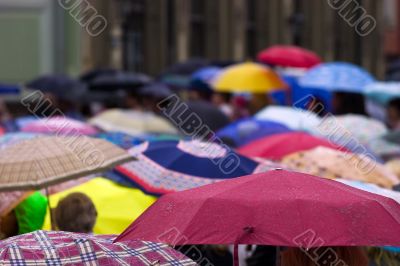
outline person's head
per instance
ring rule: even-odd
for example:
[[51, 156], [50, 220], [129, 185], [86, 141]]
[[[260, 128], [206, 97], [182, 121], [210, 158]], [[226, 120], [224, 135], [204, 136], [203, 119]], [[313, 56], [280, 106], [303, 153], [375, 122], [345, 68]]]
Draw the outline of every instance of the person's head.
[[364, 96], [363, 95], [359, 93], [345, 92], [335, 92], [333, 96], [333, 108], [336, 115], [353, 114], [355, 114], [366, 115], [365, 106]]
[[[303, 250], [299, 248], [289, 248], [281, 253], [281, 266], [303, 266], [326, 265], [336, 265], [357, 266], [368, 266], [368, 260], [366, 252], [362, 248], [356, 247], [321, 247], [317, 248], [311, 248], [307, 251]], [[329, 259], [331, 263], [326, 264]], [[341, 264], [341, 260], [343, 263]]]
[[307, 110], [308, 110], [322, 117], [323, 116], [326, 114], [326, 110], [325, 103], [320, 98], [313, 96], [307, 104]]
[[126, 108], [136, 110], [142, 109], [142, 100], [140, 96], [137, 93], [133, 92], [128, 92], [124, 99]]
[[19, 230], [18, 226], [18, 222], [14, 211], [12, 211], [7, 214], [1, 217], [0, 218], [0, 240], [18, 235], [18, 230]]
[[387, 121], [390, 127], [392, 128], [396, 128], [400, 126], [400, 98], [395, 98], [388, 103], [387, 112]]
[[54, 212], [55, 223], [58, 229], [64, 231], [83, 233], [92, 233], [96, 221], [97, 215], [97, 211], [92, 201], [89, 197], [82, 193], [77, 192], [70, 194], [64, 198], [58, 203], [57, 207]]
[[210, 86], [206, 83], [202, 81], [198, 80], [197, 80], [190, 82], [188, 93], [189, 100], [199, 100], [210, 101], [212, 97], [213, 93], [213, 91]]
[[232, 98], [232, 94], [230, 93], [225, 93], [217, 92], [219, 93], [214, 93], [212, 96], [212, 100], [213, 104], [217, 106], [225, 104], [230, 104]]

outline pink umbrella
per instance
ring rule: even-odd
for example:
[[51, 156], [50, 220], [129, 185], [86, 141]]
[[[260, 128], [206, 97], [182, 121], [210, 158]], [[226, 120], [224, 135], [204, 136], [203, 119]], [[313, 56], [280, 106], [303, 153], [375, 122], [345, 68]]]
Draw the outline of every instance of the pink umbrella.
[[64, 136], [73, 135], [94, 135], [98, 131], [93, 127], [83, 122], [76, 120], [64, 117], [58, 116], [59, 117], [54, 117], [42, 119], [37, 120], [29, 123], [20, 129], [24, 132], [55, 134]]
[[295, 46], [281, 45], [276, 45], [268, 48], [260, 52], [257, 57], [259, 61], [264, 63], [286, 67], [291, 67], [310, 68], [322, 62], [318, 55], [313, 52], [300, 47]]
[[135, 239], [163, 242], [175, 245], [200, 244], [235, 244], [235, 260], [237, 263], [237, 244], [245, 244], [310, 247], [329, 246], [400, 246], [400, 205], [391, 199], [347, 186], [335, 181], [325, 179], [310, 175], [276, 169], [263, 173], [228, 180], [181, 192], [164, 195], [136, 220], [116, 240], [117, 242]]
[[321, 146], [336, 150], [339, 150], [344, 152], [348, 152], [347, 149], [331, 142], [325, 139], [319, 138], [303, 132], [289, 132], [265, 137], [254, 141], [247, 144], [239, 148], [238, 151], [240, 154], [251, 157], [258, 157], [265, 158], [273, 160], [280, 160], [285, 156], [292, 153], [302, 151], [309, 150], [319, 146]]

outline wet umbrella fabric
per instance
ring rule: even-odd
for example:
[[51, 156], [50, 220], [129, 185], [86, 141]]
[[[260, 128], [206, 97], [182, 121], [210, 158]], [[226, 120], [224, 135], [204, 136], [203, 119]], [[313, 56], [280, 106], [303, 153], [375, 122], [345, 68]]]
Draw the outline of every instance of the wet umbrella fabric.
[[[335, 181], [300, 173], [277, 170], [272, 170], [267, 172], [233, 179], [185, 191], [164, 195], [134, 222], [116, 240], [117, 242], [133, 239], [152, 241], [156, 240], [174, 245], [191, 244], [250, 244], [280, 246], [300, 246], [306, 248], [324, 246], [361, 246], [400, 245], [400, 205], [392, 199], [353, 188]], [[324, 239], [323, 243], [314, 240], [318, 238]]]

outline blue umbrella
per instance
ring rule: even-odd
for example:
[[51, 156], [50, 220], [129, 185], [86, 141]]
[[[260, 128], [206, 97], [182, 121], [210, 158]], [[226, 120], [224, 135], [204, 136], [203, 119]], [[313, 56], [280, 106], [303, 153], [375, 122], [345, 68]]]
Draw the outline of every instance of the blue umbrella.
[[230, 124], [217, 132], [217, 136], [222, 139], [229, 139], [233, 141], [236, 146], [241, 146], [246, 144], [252, 141], [257, 139], [275, 134], [283, 133], [291, 131], [289, 128], [282, 124], [276, 122], [265, 120], [259, 120], [252, 118], [245, 118]]
[[330, 91], [339, 91], [346, 92], [361, 93], [366, 86], [374, 82], [374, 78], [365, 70], [355, 65], [349, 63], [339, 62], [334, 62], [328, 63], [321, 64], [313, 68], [300, 78], [300, 86], [307, 88], [313, 88], [322, 89]]
[[365, 94], [367, 98], [373, 100], [373, 101], [382, 105], [387, 105], [389, 101], [395, 98], [400, 98], [400, 82], [376, 82], [367, 86], [365, 90]]
[[[118, 166], [114, 170], [117, 176], [107, 176], [118, 182], [129, 180], [135, 186], [147, 193], [155, 195], [159, 195], [171, 192], [179, 191], [204, 185], [227, 179], [265, 171], [282, 166], [274, 163], [265, 161], [259, 162], [238, 154], [231, 150], [215, 143], [209, 143], [197, 141], [158, 141], [154, 142], [145, 142], [130, 149], [128, 152], [138, 160]], [[118, 175], [124, 177], [126, 178], [118, 178]]]
[[195, 72], [191, 75], [191, 79], [189, 85], [189, 89], [198, 90], [207, 92], [212, 93], [212, 88], [210, 84], [213, 79], [220, 73], [221, 69], [222, 68], [211, 66], [210, 67], [206, 67], [202, 68]]
[[127, 134], [125, 134], [121, 132], [103, 132], [95, 135], [95, 137], [103, 139], [121, 147], [121, 148], [128, 149], [132, 147], [145, 141], [145, 137], [134, 137]]
[[192, 74], [191, 79], [192, 80], [199, 80], [208, 83], [220, 73], [221, 69], [221, 68], [213, 66], [209, 66], [211, 67], [205, 67], [198, 70]]
[[21, 91], [21, 87], [19, 85], [15, 84], [10, 84], [0, 83], [0, 95], [19, 95]]

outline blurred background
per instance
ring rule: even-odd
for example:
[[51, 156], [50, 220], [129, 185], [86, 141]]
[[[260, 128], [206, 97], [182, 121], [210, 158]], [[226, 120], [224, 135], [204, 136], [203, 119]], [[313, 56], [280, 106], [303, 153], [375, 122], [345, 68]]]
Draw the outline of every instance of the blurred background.
[[45, 73], [63, 73], [75, 76], [90, 69], [103, 68], [114, 68], [146, 73], [153, 76], [160, 74], [167, 66], [195, 57], [199, 57], [217, 61], [241, 61], [254, 58], [259, 51], [274, 44], [294, 44], [314, 51], [325, 61], [348, 61], [362, 66], [379, 78], [383, 78], [388, 64], [400, 56], [400, 2], [396, 0], [355, 0], [378, 22], [375, 30], [366, 37], [359, 36], [326, 1], [316, 0], [217, 0], [93, 0], [87, 1], [107, 22], [106, 30], [97, 36], [90, 36], [74, 17], [84, 21], [94, 14], [86, 13], [84, 8], [73, 10], [74, 16], [62, 7], [62, 2], [68, 3], [80, 1], [30, 0], [1, 0], [0, 5], [0, 81], [10, 83], [25, 82]]

